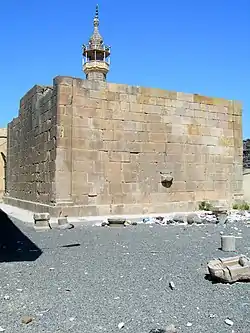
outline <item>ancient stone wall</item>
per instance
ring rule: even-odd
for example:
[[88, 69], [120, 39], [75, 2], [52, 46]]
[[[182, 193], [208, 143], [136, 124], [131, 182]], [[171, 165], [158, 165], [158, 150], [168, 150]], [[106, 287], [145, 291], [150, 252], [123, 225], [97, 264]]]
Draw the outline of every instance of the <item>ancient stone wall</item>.
[[[63, 211], [73, 215], [124, 214], [189, 210], [197, 208], [198, 202], [204, 200], [229, 204], [234, 200], [242, 197], [242, 142], [241, 105], [235, 102], [192, 94], [179, 93], [162, 90], [99, 82], [94, 82], [66, 77], [57, 77], [54, 82], [58, 92], [58, 121], [60, 125], [60, 137], [57, 141], [57, 153], [56, 176], [57, 196], [74, 206]], [[173, 184], [169, 189], [161, 185], [161, 172], [173, 175]]]
[[6, 163], [7, 145], [7, 128], [1, 128], [0, 131], [0, 200], [2, 200], [3, 195], [5, 191], [5, 173], [6, 167], [5, 169]]
[[[196, 209], [200, 201], [205, 200], [217, 203], [231, 204], [234, 200], [242, 198], [242, 142], [241, 105], [235, 102], [192, 94], [179, 93], [163, 90], [77, 79], [69, 77], [55, 77], [53, 87], [34, 87], [21, 101], [19, 116], [8, 125], [8, 195], [6, 201], [34, 211], [47, 211], [54, 215], [62, 215], [80, 216], [89, 215], [159, 213], [171, 211], [186, 211]], [[173, 179], [172, 186], [166, 187], [161, 183], [162, 173]]]
[[39, 86], [35, 86], [20, 100], [20, 107], [18, 117], [8, 124], [7, 164], [7, 187], [6, 191], [5, 202], [28, 209], [34, 210], [41, 209], [40, 204], [48, 205], [55, 201], [54, 181], [55, 173], [56, 143], [56, 107], [56, 94], [52, 87]]

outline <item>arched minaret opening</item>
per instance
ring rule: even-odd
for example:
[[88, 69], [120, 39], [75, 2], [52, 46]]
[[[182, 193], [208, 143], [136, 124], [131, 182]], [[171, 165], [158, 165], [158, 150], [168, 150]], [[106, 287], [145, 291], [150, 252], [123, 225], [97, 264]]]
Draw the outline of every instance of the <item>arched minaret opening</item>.
[[97, 4], [95, 16], [93, 22], [94, 26], [94, 30], [92, 36], [91, 36], [87, 45], [83, 45], [82, 49], [83, 61], [83, 70], [86, 76], [86, 79], [91, 80], [106, 81], [106, 76], [109, 70], [110, 64], [110, 47], [105, 45], [99, 31], [99, 10]]

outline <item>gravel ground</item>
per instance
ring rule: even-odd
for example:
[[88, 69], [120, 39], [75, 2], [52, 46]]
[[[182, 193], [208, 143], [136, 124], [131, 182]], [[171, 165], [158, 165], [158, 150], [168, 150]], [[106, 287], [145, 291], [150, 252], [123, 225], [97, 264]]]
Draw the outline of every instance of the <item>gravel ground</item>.
[[[250, 283], [236, 283], [232, 285], [213, 283], [205, 278], [207, 261], [216, 257], [232, 256], [219, 250], [221, 229], [225, 232], [224, 227], [212, 225], [183, 227], [177, 226], [140, 225], [136, 226], [107, 228], [88, 226], [78, 226], [71, 230], [60, 231], [36, 232], [28, 226], [15, 222], [23, 231], [43, 252], [35, 261], [25, 261], [29, 253], [38, 254], [28, 243], [22, 251], [18, 251], [21, 261], [11, 261], [10, 255], [7, 262], [0, 262], [0, 326], [7, 332], [55, 333], [72, 332], [76, 333], [119, 332], [118, 323], [125, 322], [121, 331], [135, 333], [148, 333], [153, 328], [163, 328], [171, 324], [175, 324], [179, 332], [205, 333], [218, 332], [250, 333]], [[242, 222], [226, 227], [236, 235], [241, 231], [243, 238], [237, 240], [238, 253], [250, 254], [250, 228]], [[22, 317], [27, 315], [33, 317], [33, 321], [26, 325], [21, 323]], [[235, 324], [231, 327], [224, 323], [227, 318], [231, 319]], [[171, 280], [177, 288], [172, 290], [168, 287]], [[68, 247], [71, 243], [76, 246]], [[189, 328], [188, 323], [193, 323]]]

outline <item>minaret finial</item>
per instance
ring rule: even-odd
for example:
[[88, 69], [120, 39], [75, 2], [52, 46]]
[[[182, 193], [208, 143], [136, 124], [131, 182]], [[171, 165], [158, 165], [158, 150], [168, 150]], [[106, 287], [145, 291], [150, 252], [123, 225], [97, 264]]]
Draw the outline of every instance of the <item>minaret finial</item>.
[[99, 7], [97, 3], [96, 8], [94, 20], [94, 27], [98, 27], [99, 25]]

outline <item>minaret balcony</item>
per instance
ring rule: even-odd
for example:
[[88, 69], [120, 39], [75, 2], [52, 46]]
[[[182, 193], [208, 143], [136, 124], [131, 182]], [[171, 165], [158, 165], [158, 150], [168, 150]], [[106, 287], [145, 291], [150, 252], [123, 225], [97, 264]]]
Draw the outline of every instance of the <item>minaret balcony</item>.
[[87, 74], [94, 71], [101, 72], [105, 74], [107, 74], [109, 71], [110, 64], [109, 63], [105, 61], [95, 60], [85, 60], [87, 61], [83, 61], [83, 71]]

